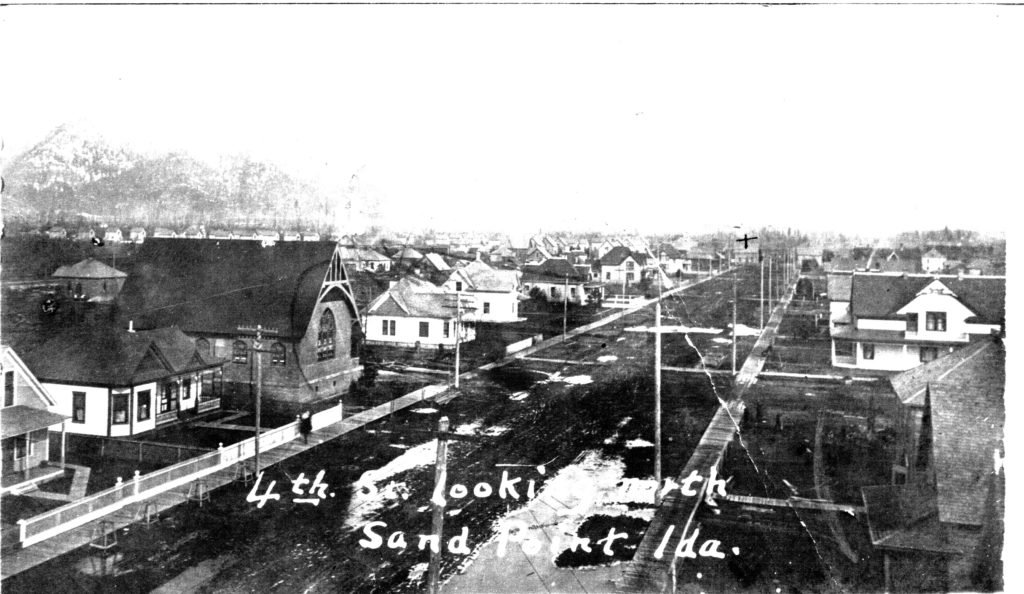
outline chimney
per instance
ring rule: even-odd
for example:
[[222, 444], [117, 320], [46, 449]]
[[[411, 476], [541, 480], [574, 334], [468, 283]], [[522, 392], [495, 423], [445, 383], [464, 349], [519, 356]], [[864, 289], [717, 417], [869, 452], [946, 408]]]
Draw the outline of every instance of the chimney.
[[134, 333], [135, 331], [133, 325], [133, 320], [129, 320], [129, 323], [127, 331], [130, 333]]

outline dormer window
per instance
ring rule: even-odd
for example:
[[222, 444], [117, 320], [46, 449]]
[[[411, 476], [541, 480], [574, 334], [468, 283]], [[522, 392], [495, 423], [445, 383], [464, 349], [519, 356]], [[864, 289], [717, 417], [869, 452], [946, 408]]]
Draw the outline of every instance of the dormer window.
[[926, 330], [931, 331], [942, 332], [946, 331], [946, 312], [926, 312]]
[[918, 313], [908, 313], [907, 316], [907, 332], [918, 332]]

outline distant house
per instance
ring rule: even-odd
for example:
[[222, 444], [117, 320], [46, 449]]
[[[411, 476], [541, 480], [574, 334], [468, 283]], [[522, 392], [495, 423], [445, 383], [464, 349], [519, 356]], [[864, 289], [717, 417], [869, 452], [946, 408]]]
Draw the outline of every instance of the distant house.
[[597, 259], [601, 259], [609, 252], [620, 244], [620, 243], [605, 239], [600, 242], [596, 247], [596, 253]]
[[885, 591], [1002, 591], [1001, 553], [1005, 508], [1005, 477], [1003, 473], [1005, 410], [1005, 348], [999, 340], [985, 339], [889, 379], [897, 398], [897, 435], [890, 484], [864, 487], [862, 491], [872, 545], [884, 555]]
[[658, 248], [658, 260], [662, 268], [666, 273], [673, 274], [680, 272], [690, 272], [690, 260], [686, 258], [686, 254], [669, 243], [662, 243]]
[[839, 367], [897, 371], [905, 370], [930, 361], [979, 339], [1004, 330], [1005, 318], [1005, 277], [960, 277], [879, 273], [854, 273], [851, 278], [851, 325], [832, 329], [832, 365]]
[[230, 239], [235, 240], [253, 240], [251, 241], [259, 240], [260, 238], [256, 231], [252, 229], [238, 227], [230, 230]]
[[231, 231], [227, 229], [221, 228], [214, 228], [209, 231], [207, 238], [209, 239], [224, 240], [229, 240], [234, 238]]
[[321, 241], [321, 236], [319, 232], [313, 231], [305, 231], [301, 233], [301, 240], [308, 242], [317, 242]]
[[[326, 242], [281, 242], [269, 247], [250, 241], [220, 241], [208, 239], [183, 242], [164, 240], [148, 240], [135, 256], [136, 265], [120, 297], [122, 315], [140, 328], [178, 327], [196, 341], [199, 351], [230, 360], [224, 367], [225, 395], [235, 407], [251, 408], [256, 356], [263, 356], [263, 405], [291, 413], [345, 394], [360, 373], [359, 346], [361, 331], [349, 276], [336, 245]], [[253, 355], [253, 330], [258, 325], [271, 329], [260, 347], [273, 352]]]
[[347, 267], [351, 270], [360, 270], [374, 272], [387, 272], [391, 270], [392, 264], [392, 260], [385, 255], [369, 248], [355, 247], [341, 247], [340, 250], [344, 261]]
[[266, 245], [272, 245], [282, 240], [280, 233], [272, 229], [261, 228], [255, 231], [255, 239]]
[[282, 241], [301, 241], [302, 237], [300, 232], [293, 230], [285, 230], [281, 234]]
[[715, 251], [710, 249], [698, 247], [687, 251], [687, 257], [690, 261], [690, 267], [692, 272], [710, 272], [721, 269], [723, 262], [722, 256]]
[[75, 235], [75, 239], [79, 241], [90, 241], [96, 237], [95, 232], [92, 228], [79, 228]]
[[523, 262], [527, 264], [538, 264], [544, 261], [555, 257], [549, 250], [542, 245], [534, 245], [526, 250]]
[[205, 239], [207, 235], [204, 225], [191, 225], [179, 233], [179, 237], [190, 239]]
[[[198, 351], [194, 342], [177, 328], [164, 328], [138, 332], [98, 325], [85, 332], [70, 327], [56, 339], [47, 340], [24, 354], [26, 363], [55, 401], [58, 413], [71, 417], [66, 426], [68, 432], [102, 436], [122, 437], [140, 434], [198, 411], [200, 401], [211, 401], [216, 398], [223, 361]], [[212, 408], [220, 406], [217, 400]]]
[[116, 298], [124, 284], [127, 274], [92, 258], [88, 258], [73, 265], [60, 266], [51, 276], [66, 285], [67, 295], [75, 299], [94, 302], [111, 302]]
[[67, 238], [67, 231], [65, 227], [59, 226], [55, 226], [49, 228], [46, 232], [47, 237], [54, 239], [63, 239]]
[[607, 253], [598, 262], [602, 282], [611, 283], [624, 283], [629, 285], [641, 280], [643, 267], [647, 261], [646, 255], [634, 252], [623, 246], [617, 246]]
[[939, 273], [944, 271], [946, 266], [946, 257], [933, 247], [921, 257], [921, 268], [924, 273]]
[[406, 247], [400, 250], [391, 258], [395, 264], [406, 268], [418, 266], [420, 262], [424, 257], [423, 253], [411, 247]]
[[63, 474], [63, 469], [57, 467], [49, 472], [40, 467], [49, 460], [49, 431], [63, 431], [67, 415], [60, 414], [58, 403], [42, 385], [12, 348], [3, 344], [0, 359], [0, 372], [3, 376], [4, 390], [0, 419], [2, 430], [2, 492], [13, 490], [55, 474], [59, 476]]
[[123, 241], [123, 234], [121, 229], [117, 227], [109, 227], [104, 230], [103, 237], [104, 242], [109, 243], [119, 243]]
[[995, 268], [991, 259], [987, 258], [972, 258], [963, 268], [967, 274], [976, 276], [979, 275], [991, 275], [995, 273]]
[[476, 311], [475, 320], [483, 322], [513, 322], [519, 320], [519, 302], [521, 297], [519, 290], [521, 272], [513, 270], [497, 270], [480, 261], [473, 261], [465, 266], [452, 271], [442, 286], [443, 290], [454, 298], [456, 294], [465, 295], [475, 300]]
[[[367, 344], [409, 347], [420, 347], [455, 346], [456, 333], [461, 325], [461, 341], [475, 340], [475, 330], [470, 324], [457, 324], [458, 310], [455, 300], [438, 287], [429, 282], [407, 275], [368, 306], [364, 318]], [[463, 311], [463, 322], [473, 319], [473, 311]]]
[[147, 234], [145, 228], [141, 227], [132, 227], [130, 230], [130, 241], [137, 244], [141, 244], [145, 241]]
[[522, 269], [522, 291], [524, 295], [530, 297], [537, 293], [549, 302], [565, 302], [581, 305], [598, 302], [604, 299], [604, 287], [598, 282], [590, 282], [587, 276], [578, 272], [566, 259], [553, 258], [536, 265], [524, 265]]
[[827, 278], [827, 296], [829, 303], [829, 316], [830, 328], [834, 329], [843, 326], [849, 326], [852, 322], [850, 307], [852, 283], [852, 273], [828, 273]]
[[177, 238], [177, 233], [173, 230], [168, 228], [160, 227], [156, 227], [152, 236], [152, 237], [157, 238]]

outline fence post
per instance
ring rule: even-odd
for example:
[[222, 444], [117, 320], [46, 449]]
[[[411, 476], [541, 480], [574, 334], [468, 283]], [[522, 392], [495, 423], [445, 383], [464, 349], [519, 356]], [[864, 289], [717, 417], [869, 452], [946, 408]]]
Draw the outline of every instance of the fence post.
[[140, 470], [134, 470], [133, 487], [133, 494], [137, 496], [139, 494], [140, 474]]
[[139, 456], [138, 460], [140, 464], [143, 460], [143, 446], [142, 442], [139, 442], [138, 447], [139, 445], [139, 450], [138, 454]]
[[25, 542], [27, 529], [26, 530], [27, 522], [25, 519], [18, 519], [17, 522], [19, 526], [20, 537], [19, 539], [21, 543]]
[[115, 486], [117, 490], [117, 499], [119, 500], [123, 498], [123, 489], [124, 485], [122, 477], [118, 476]]
[[218, 446], [218, 465], [223, 465], [224, 463], [223, 457], [224, 457], [223, 443], [219, 441]]

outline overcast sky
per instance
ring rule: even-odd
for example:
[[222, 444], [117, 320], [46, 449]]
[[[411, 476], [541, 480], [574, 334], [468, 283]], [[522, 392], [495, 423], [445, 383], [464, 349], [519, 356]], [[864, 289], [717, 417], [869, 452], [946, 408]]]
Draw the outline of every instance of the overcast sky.
[[1021, 57], [1024, 53], [1021, 7], [976, 6], [379, 6], [7, 7], [1, 10], [0, 55], [5, 57], [0, 119], [8, 153], [28, 148], [61, 122], [85, 121], [111, 138], [154, 149], [181, 148], [201, 157], [247, 152], [334, 188], [345, 188], [354, 172], [380, 205], [386, 226], [426, 225], [525, 231], [579, 227], [660, 231], [695, 228], [770, 225], [885, 232], [946, 226], [1006, 230], [1001, 204], [1021, 200], [1024, 126]]

